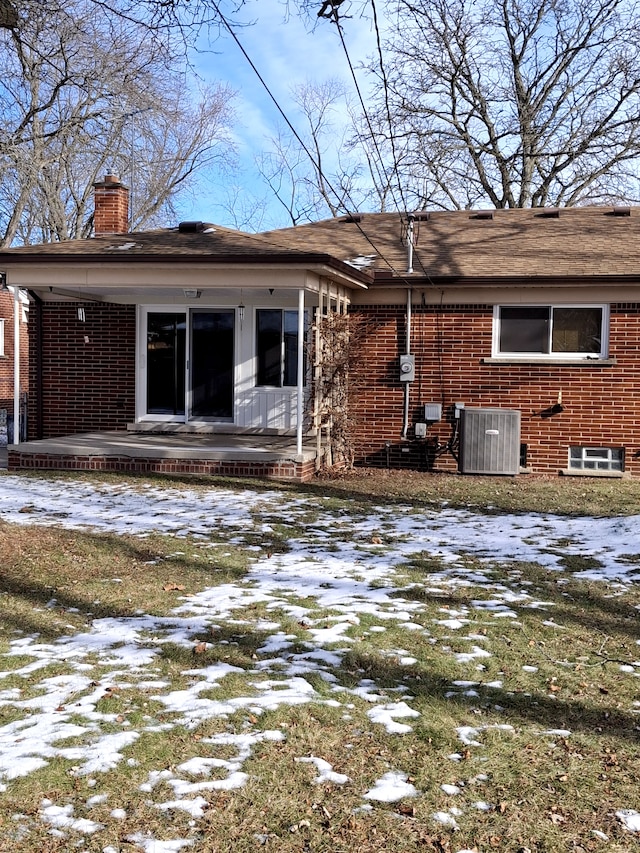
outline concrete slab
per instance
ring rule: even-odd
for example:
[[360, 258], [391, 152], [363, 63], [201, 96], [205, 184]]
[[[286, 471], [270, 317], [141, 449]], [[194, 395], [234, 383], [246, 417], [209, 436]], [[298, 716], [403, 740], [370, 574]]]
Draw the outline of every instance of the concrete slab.
[[317, 449], [315, 437], [303, 443], [302, 454], [297, 453], [296, 436], [242, 434], [154, 433], [139, 433], [128, 431], [88, 433], [25, 442], [11, 448], [11, 469], [47, 469], [92, 470], [171, 473], [217, 473], [228, 476], [254, 476], [308, 480], [316, 469]]

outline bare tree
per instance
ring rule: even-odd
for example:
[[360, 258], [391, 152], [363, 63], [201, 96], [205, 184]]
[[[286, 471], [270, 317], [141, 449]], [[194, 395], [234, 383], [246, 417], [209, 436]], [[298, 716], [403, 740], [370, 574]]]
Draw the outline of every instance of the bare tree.
[[367, 135], [357, 129], [362, 120], [348, 94], [346, 85], [334, 78], [318, 83], [309, 81], [293, 90], [292, 97], [301, 118], [299, 132], [293, 133], [290, 128], [281, 128], [270, 141], [258, 164], [259, 172], [285, 210], [291, 224], [339, 215], [364, 208], [382, 211], [388, 208], [391, 191], [392, 170], [387, 174], [380, 155]]
[[[633, 0], [389, 0], [387, 20], [391, 30], [386, 46], [386, 77], [379, 89], [377, 125], [381, 135], [401, 142], [410, 155], [401, 165], [401, 179], [413, 190], [416, 208], [427, 203], [464, 207], [488, 203], [496, 208], [575, 204], [616, 199], [636, 199], [640, 145], [640, 56], [637, 51], [640, 23]], [[428, 178], [427, 192], [415, 182]]]
[[60, 240], [87, 235], [91, 228], [91, 185], [108, 171], [116, 171], [131, 184], [133, 195], [133, 225], [149, 225], [170, 213], [178, 191], [188, 186], [196, 171], [230, 163], [233, 152], [230, 135], [232, 93], [222, 85], [201, 91], [197, 100], [188, 95], [184, 74], [167, 69], [165, 50], [137, 26], [100, 14], [81, 0], [68, 0], [53, 18], [50, 5], [32, 4], [30, 17], [21, 19], [19, 31], [0, 32], [0, 106], [4, 121], [0, 134], [0, 227], [3, 246], [19, 238], [21, 242]]

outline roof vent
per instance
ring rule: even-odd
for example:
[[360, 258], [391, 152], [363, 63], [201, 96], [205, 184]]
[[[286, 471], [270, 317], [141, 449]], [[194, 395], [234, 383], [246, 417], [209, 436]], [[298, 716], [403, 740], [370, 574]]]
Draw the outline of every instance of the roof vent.
[[180, 223], [179, 222], [178, 231], [181, 233], [194, 233], [203, 232], [205, 229], [205, 223], [201, 221], [185, 221]]
[[492, 220], [494, 217], [494, 212], [490, 210], [483, 211], [478, 211], [471, 214], [469, 218], [471, 219], [484, 220]]
[[616, 216], [631, 216], [631, 208], [626, 206], [615, 206], [611, 212], [611, 215]]
[[345, 223], [357, 223], [361, 222], [362, 217], [358, 214], [354, 214], [352, 215], [348, 215], [339, 220]]
[[535, 216], [543, 218], [560, 218], [560, 208], [544, 208], [535, 214]]

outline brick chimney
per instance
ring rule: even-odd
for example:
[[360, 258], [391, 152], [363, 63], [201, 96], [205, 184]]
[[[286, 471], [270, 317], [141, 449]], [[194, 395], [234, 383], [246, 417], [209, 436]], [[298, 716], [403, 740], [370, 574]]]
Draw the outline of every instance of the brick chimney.
[[123, 234], [129, 232], [129, 189], [121, 183], [118, 177], [108, 173], [102, 181], [94, 183], [94, 237], [115, 234]]

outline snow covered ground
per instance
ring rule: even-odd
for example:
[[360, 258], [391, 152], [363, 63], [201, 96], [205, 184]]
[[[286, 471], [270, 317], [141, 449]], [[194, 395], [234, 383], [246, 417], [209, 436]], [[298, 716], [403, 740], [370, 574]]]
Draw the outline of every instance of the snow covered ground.
[[[411, 731], [418, 715], [409, 696], [384, 694], [374, 682], [363, 680], [354, 691], [335, 684], [332, 700], [321, 697], [307, 678], [313, 673], [333, 685], [335, 669], [353, 641], [346, 632], [365, 615], [375, 623], [369, 630], [383, 633], [390, 624], [429, 635], [419, 620], [424, 605], [410, 596], [398, 596], [397, 567], [418, 554], [438, 557], [445, 568], [428, 576], [429, 589], [438, 594], [463, 586], [491, 591], [468, 608], [442, 614], [441, 624], [453, 632], [463, 632], [473, 609], [492, 619], [516, 619], [516, 607], [542, 607], [524, 584], [496, 582], [492, 566], [530, 560], [553, 571], [560, 568], [561, 553], [595, 557], [600, 566], [581, 573], [584, 578], [613, 582], [623, 589], [637, 578], [638, 568], [627, 556], [640, 554], [639, 518], [600, 519], [543, 515], [485, 515], [446, 507], [422, 510], [383, 504], [366, 513], [333, 510], [319, 498], [278, 491], [164, 488], [0, 475], [0, 520], [21, 525], [53, 525], [78, 530], [119, 532], [142, 537], [155, 532], [206, 539], [223, 531], [231, 544], [244, 545], [261, 533], [267, 541], [275, 524], [304, 524], [304, 535], [290, 538], [288, 552], [272, 554], [256, 545], [252, 567], [243, 579], [182, 597], [169, 617], [140, 613], [132, 618], [95, 618], [89, 630], [49, 642], [36, 635], [15, 637], [0, 669], [0, 704], [25, 712], [0, 729], [0, 793], [57, 757], [65, 758], [93, 793], [83, 804], [83, 816], [76, 816], [73, 805], [42, 801], [39, 818], [56, 834], [71, 838], [100, 834], [105, 825], [90, 819], [91, 807], [108, 799], [108, 771], [130, 759], [127, 752], [143, 733], [181, 726], [195, 730], [203, 720], [231, 715], [241, 708], [257, 716], [270, 708], [329, 701], [347, 712], [355, 694], [370, 703], [369, 718], [395, 737]], [[239, 789], [248, 780], [244, 764], [261, 742], [286, 738], [285, 732], [256, 730], [218, 735], [202, 741], [202, 755], [172, 769], [160, 768], [150, 774], [143, 788], [159, 810], [184, 810], [196, 824], [205, 812], [207, 791]], [[262, 619], [249, 627], [269, 634], [250, 673], [220, 662], [186, 670], [189, 685], [178, 688], [159, 679], [155, 661], [165, 642], [192, 649], [195, 638], [223, 620], [233, 620], [252, 603], [264, 604], [269, 612], [287, 613], [308, 626], [309, 641], [302, 652], [276, 620]], [[114, 733], [115, 716], [97, 709], [106, 685], [122, 691], [145, 688], [168, 711], [163, 722], [150, 716], [137, 730], [129, 725]], [[407, 768], [397, 767], [382, 775], [371, 789], [362, 791], [362, 809], [373, 809], [373, 803], [420, 797]], [[464, 678], [452, 685], [452, 690], [474, 690], [473, 673], [488, 653], [479, 638], [469, 638], [468, 651], [457, 655]], [[19, 688], [2, 690], [2, 679], [20, 672], [29, 677], [54, 661], [61, 674], [43, 678], [26, 699]], [[162, 841], [142, 832], [127, 840], [145, 853], [167, 853], [192, 846], [188, 837]], [[249, 676], [252, 692], [222, 700], [211, 699], [212, 688], [231, 672]], [[341, 785], [351, 781], [320, 756], [299, 756], [299, 762], [309, 763], [318, 781]], [[484, 732], [482, 726], [464, 726], [457, 731], [461, 749], [480, 748]], [[640, 832], [640, 813], [621, 802], [617, 816], [629, 833]], [[462, 812], [453, 802], [449, 810], [434, 812], [433, 821], [454, 828]], [[488, 567], [467, 569], [464, 557], [471, 553]], [[161, 782], [173, 789], [171, 801], [155, 796]], [[392, 649], [402, 666], [416, 661], [400, 649]], [[453, 801], [458, 791], [443, 778], [442, 789]], [[69, 747], [65, 742], [81, 735], [86, 745]], [[10, 658], [18, 656], [29, 661], [16, 669]], [[316, 619], [319, 609], [331, 611], [332, 618]], [[95, 684], [96, 659], [101, 667], [99, 685]], [[479, 799], [476, 809], [492, 808]], [[114, 822], [125, 816], [114, 808]], [[116, 853], [107, 844], [103, 853]]]

